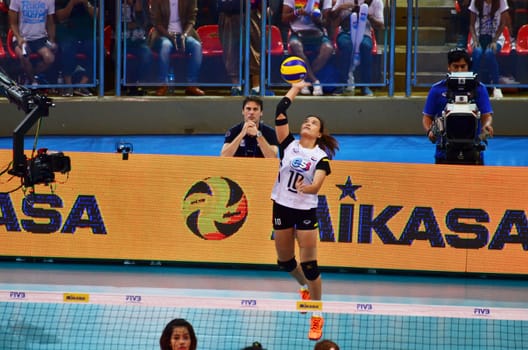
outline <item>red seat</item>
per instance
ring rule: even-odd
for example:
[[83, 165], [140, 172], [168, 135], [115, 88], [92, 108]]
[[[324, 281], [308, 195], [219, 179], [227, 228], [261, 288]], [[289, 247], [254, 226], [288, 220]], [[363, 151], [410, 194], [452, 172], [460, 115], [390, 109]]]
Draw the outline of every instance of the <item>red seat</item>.
[[219, 35], [218, 25], [211, 24], [209, 25], [203, 25], [197, 28], [198, 33], [202, 42], [202, 51], [204, 56], [222, 56], [223, 50]]
[[[269, 45], [267, 51], [270, 55], [275, 56], [282, 56], [284, 53], [284, 45], [282, 40], [282, 36], [280, 30], [277, 26], [271, 25], [272, 26], [268, 25], [266, 27], [267, 31], [268, 31], [271, 27], [271, 37]], [[265, 34], [267, 35], [269, 33], [268, 32]]]
[[517, 38], [516, 45], [517, 45], [516, 49], [518, 54], [523, 55], [527, 55], [528, 53], [528, 24], [524, 24], [519, 30], [517, 34]]
[[[503, 34], [505, 41], [499, 53], [499, 55], [506, 56], [510, 54], [512, 46], [511, 39], [509, 31], [507, 27], [504, 27]], [[473, 49], [471, 44], [472, 40], [472, 36], [470, 31], [468, 34], [467, 45], [466, 51], [471, 55]]]
[[9, 10], [7, 5], [2, 1], [0, 1], [0, 12], [7, 13], [8, 13], [8, 9]]

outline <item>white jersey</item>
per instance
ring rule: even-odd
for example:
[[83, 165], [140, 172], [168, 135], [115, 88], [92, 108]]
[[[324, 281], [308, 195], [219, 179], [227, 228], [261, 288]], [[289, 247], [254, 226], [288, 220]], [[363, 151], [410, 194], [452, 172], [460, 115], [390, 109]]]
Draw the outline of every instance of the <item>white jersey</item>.
[[[290, 141], [281, 153], [281, 158], [279, 174], [272, 191], [271, 199], [283, 206], [295, 209], [299, 209], [306, 210], [318, 207], [318, 194], [313, 194], [299, 193], [295, 187], [295, 184], [299, 177], [303, 177], [305, 183], [312, 184], [316, 169], [322, 169], [318, 165], [322, 159], [328, 159], [328, 155], [317, 145], [311, 149], [302, 147], [299, 142], [290, 135], [286, 141]], [[329, 164], [321, 167], [326, 170], [328, 175], [330, 172]]]

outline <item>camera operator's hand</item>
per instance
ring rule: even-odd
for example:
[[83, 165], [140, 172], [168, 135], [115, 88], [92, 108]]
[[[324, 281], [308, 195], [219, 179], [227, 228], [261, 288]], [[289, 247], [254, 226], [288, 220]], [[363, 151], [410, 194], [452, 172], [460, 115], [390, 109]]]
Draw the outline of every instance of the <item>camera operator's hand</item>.
[[433, 143], [437, 142], [436, 141], [436, 137], [431, 129], [430, 129], [427, 134], [428, 139]]
[[490, 125], [486, 125], [483, 127], [483, 131], [484, 131], [486, 136], [489, 137], [493, 137], [494, 131], [492, 126]]

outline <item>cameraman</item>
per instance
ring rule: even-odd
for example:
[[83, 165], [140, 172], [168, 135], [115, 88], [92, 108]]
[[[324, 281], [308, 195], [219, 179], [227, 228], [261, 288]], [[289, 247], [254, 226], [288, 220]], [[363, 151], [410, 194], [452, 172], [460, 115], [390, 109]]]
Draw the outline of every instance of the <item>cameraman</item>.
[[[435, 163], [445, 163], [446, 156], [446, 152], [442, 145], [442, 140], [437, 138], [432, 129], [433, 123], [435, 119], [441, 116], [448, 102], [447, 95], [447, 78], [432, 85], [427, 97], [423, 113], [422, 124], [430, 141], [436, 144]], [[475, 103], [481, 114], [479, 126], [479, 135], [483, 131], [493, 137], [492, 116], [493, 112], [487, 90], [483, 84], [479, 82], [475, 92]], [[452, 73], [459, 72], [468, 72], [470, 68], [471, 58], [465, 50], [460, 48], [456, 48], [449, 51], [447, 56], [448, 60], [448, 72]], [[481, 154], [481, 160], [483, 165], [482, 152]]]

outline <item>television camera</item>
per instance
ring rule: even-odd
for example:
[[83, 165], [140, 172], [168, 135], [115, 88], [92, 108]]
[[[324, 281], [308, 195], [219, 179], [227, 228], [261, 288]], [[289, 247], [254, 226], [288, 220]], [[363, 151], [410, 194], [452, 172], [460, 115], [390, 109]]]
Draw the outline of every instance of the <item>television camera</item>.
[[440, 163], [451, 164], [475, 164], [479, 165], [483, 164], [483, 160], [482, 153], [486, 147], [488, 135], [484, 131], [480, 134], [480, 113], [475, 101], [477, 88], [479, 84], [476, 73], [469, 72], [456, 72], [447, 74], [447, 103], [442, 113], [441, 117], [435, 118], [431, 130], [437, 139], [441, 139], [439, 147], [445, 152], [445, 159]]
[[55, 181], [55, 172], [68, 173], [71, 169], [70, 158], [66, 156], [61, 152], [51, 152], [44, 148], [39, 150], [34, 158], [28, 159], [24, 153], [24, 136], [37, 121], [44, 117], [49, 115], [49, 108], [54, 106], [52, 99], [19, 85], [13, 80], [2, 70], [0, 70], [0, 93], [7, 97], [9, 101], [25, 112], [26, 116], [22, 122], [17, 126], [13, 132], [13, 161], [12, 166], [7, 173], [21, 178], [24, 186], [29, 187], [39, 184], [49, 184]]

